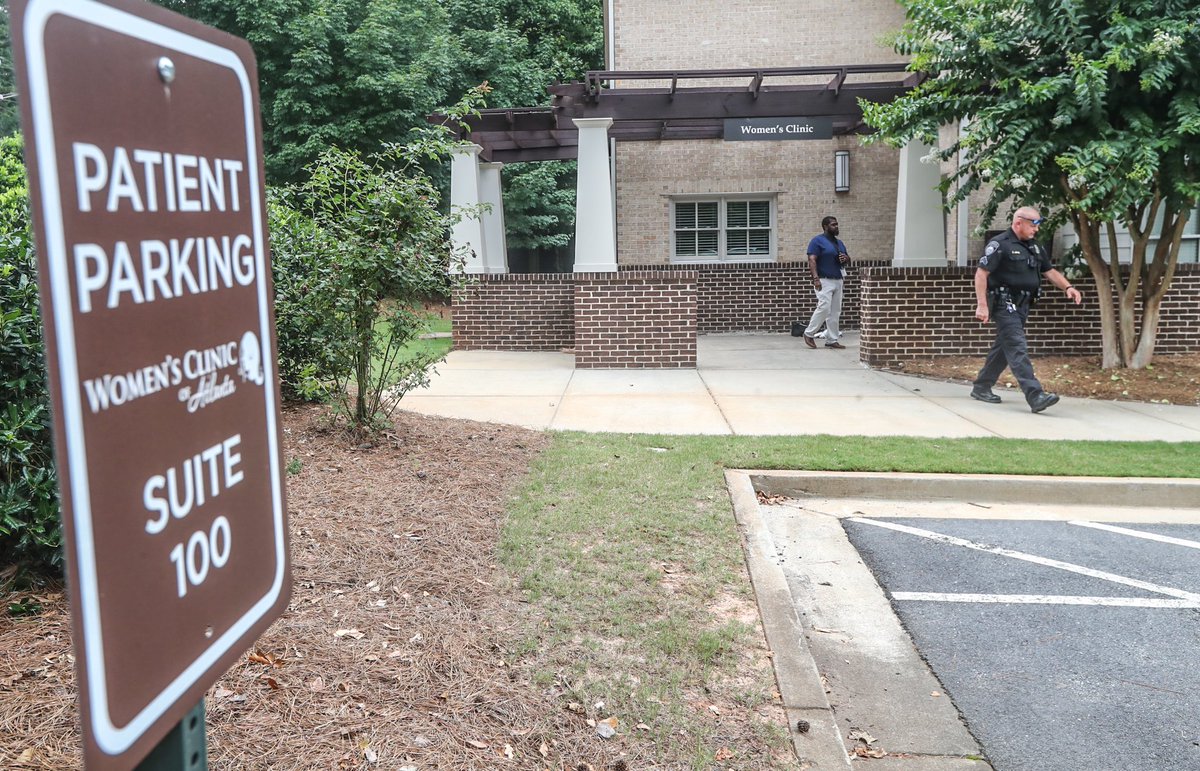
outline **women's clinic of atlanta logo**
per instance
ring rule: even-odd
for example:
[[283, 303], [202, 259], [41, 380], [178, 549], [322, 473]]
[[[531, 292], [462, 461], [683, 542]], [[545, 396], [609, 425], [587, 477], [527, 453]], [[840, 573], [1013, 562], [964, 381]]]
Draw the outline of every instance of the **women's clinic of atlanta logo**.
[[235, 393], [240, 385], [263, 386], [265, 381], [261, 343], [254, 331], [247, 331], [237, 340], [231, 340], [212, 347], [188, 350], [181, 355], [168, 354], [160, 361], [124, 373], [108, 373], [82, 381], [85, 401], [91, 412], [96, 414], [169, 389], [177, 389], [177, 399], [190, 414]]

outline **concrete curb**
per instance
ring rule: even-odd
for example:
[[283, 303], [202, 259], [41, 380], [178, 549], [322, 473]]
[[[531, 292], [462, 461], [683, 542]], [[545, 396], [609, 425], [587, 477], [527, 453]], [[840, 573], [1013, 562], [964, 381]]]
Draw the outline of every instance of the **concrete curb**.
[[1110, 507], [1194, 508], [1200, 499], [1200, 479], [1063, 477], [999, 475], [837, 472], [832, 471], [746, 471], [754, 488], [766, 493], [796, 498], [841, 498], [928, 501], [987, 501], [1014, 504], [1076, 505]]
[[[749, 474], [737, 471], [725, 471], [725, 477], [742, 537], [749, 575], [754, 588], [768, 646], [773, 653], [774, 667], [794, 749], [803, 768], [850, 769], [851, 765], [818, 671], [810, 651], [783, 572], [769, 557], [774, 552], [767, 529], [759, 518], [757, 496]], [[810, 724], [807, 732], [797, 731], [797, 723], [802, 720]]]

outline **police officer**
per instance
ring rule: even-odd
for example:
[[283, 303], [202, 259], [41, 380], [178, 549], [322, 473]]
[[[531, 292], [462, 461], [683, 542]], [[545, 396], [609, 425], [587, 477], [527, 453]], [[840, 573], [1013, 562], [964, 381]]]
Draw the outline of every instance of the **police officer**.
[[1082, 300], [1081, 294], [1051, 263], [1044, 249], [1036, 242], [1035, 237], [1043, 220], [1035, 207], [1021, 207], [1014, 215], [1010, 229], [987, 243], [974, 277], [974, 285], [977, 302], [975, 316], [982, 322], [995, 321], [996, 334], [983, 366], [974, 382], [970, 397], [988, 403], [998, 403], [1002, 400], [991, 389], [1007, 365], [1016, 378], [1032, 411], [1038, 413], [1059, 402], [1059, 395], [1045, 391], [1035, 376], [1027, 351], [1025, 327], [1030, 307], [1039, 294], [1042, 274], [1078, 306]]

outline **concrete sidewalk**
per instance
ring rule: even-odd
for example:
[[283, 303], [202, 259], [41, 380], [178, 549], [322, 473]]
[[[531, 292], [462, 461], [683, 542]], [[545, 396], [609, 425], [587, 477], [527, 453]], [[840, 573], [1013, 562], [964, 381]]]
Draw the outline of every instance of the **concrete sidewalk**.
[[801, 339], [781, 334], [729, 334], [699, 336], [697, 369], [659, 370], [576, 370], [572, 353], [453, 351], [438, 368], [429, 387], [411, 392], [401, 400], [400, 408], [424, 414], [512, 424], [541, 429], [628, 433], [747, 435], [899, 435], [937, 437], [991, 436], [1045, 439], [1200, 441], [1200, 407], [1065, 398], [1042, 414], [1032, 415], [1019, 392], [1002, 391], [1003, 403], [994, 406], [969, 399], [969, 387], [865, 368], [858, 360], [857, 334], [843, 336], [846, 350], [808, 349]]

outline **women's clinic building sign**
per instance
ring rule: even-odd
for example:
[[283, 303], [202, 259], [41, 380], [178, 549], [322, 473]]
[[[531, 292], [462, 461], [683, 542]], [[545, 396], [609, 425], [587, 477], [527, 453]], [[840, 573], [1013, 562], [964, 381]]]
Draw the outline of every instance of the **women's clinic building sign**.
[[35, 225], [71, 592], [88, 769], [132, 768], [286, 607], [290, 584], [279, 436], [279, 404], [254, 57], [246, 42], [136, 0], [16, 0], [10, 6]]

